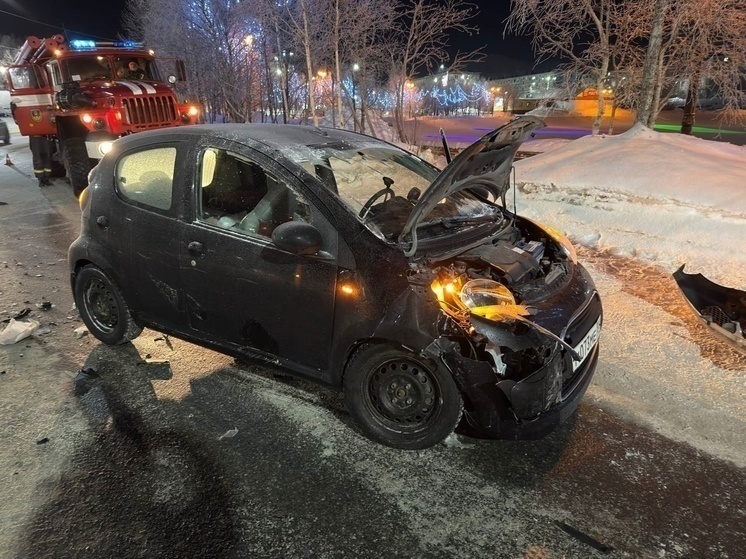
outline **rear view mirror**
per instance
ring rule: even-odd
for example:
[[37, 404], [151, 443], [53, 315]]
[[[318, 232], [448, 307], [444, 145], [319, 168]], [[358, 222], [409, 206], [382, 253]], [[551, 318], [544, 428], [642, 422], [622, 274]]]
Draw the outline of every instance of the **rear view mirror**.
[[314, 255], [321, 249], [322, 239], [320, 232], [312, 225], [308, 223], [300, 221], [290, 221], [279, 225], [274, 229], [271, 235], [271, 239], [274, 245], [278, 248], [294, 254], [305, 255]]

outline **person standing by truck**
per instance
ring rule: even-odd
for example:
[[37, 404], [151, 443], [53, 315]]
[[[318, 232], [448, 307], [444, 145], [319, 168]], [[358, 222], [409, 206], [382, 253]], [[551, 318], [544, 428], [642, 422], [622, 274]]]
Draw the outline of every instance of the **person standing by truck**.
[[[79, 39], [68, 41], [60, 34], [47, 39], [30, 36], [17, 52], [13, 62], [6, 72], [11, 99], [16, 105], [13, 115], [22, 136], [45, 136], [53, 142], [53, 171], [58, 159], [62, 163], [76, 198], [88, 185], [88, 175], [92, 167], [110, 148], [117, 138], [144, 130], [196, 124], [199, 119], [199, 107], [179, 98], [174, 84], [185, 81], [186, 72], [182, 61], [175, 62], [176, 74], [163, 80], [158, 72], [153, 51], [138, 43], [123, 41], [101, 43]], [[40, 141], [32, 140], [31, 144], [42, 180], [40, 184], [47, 182], [45, 171], [50, 165], [45, 148]], [[118, 72], [127, 69], [130, 61], [145, 79], [117, 79]]]
[[50, 139], [46, 136], [30, 136], [29, 140], [33, 163], [34, 174], [38, 181], [38, 187], [50, 186], [52, 184], [49, 178], [52, 171], [52, 165]]

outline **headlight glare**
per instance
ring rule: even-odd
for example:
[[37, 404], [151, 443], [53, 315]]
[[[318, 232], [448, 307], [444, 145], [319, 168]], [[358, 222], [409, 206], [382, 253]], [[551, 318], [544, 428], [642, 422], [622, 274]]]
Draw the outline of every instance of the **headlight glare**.
[[459, 296], [464, 305], [470, 309], [499, 305], [515, 305], [515, 299], [507, 287], [497, 281], [485, 279], [474, 279], [465, 283], [460, 292]]

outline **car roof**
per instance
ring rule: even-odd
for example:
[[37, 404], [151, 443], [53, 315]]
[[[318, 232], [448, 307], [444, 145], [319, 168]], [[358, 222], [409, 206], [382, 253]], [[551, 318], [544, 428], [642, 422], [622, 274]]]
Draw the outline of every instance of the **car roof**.
[[280, 149], [298, 145], [311, 146], [320, 146], [332, 144], [346, 144], [350, 147], [360, 147], [373, 144], [380, 147], [392, 145], [372, 137], [348, 131], [331, 128], [325, 128], [302, 125], [259, 123], [247, 123], [243, 124], [205, 124], [166, 128], [143, 132], [126, 137], [127, 143], [139, 143], [138, 140], [150, 142], [159, 136], [163, 136], [163, 141], [172, 140], [176, 137], [209, 137], [215, 139], [223, 139], [241, 143], [246, 140], [259, 142], [273, 148]]

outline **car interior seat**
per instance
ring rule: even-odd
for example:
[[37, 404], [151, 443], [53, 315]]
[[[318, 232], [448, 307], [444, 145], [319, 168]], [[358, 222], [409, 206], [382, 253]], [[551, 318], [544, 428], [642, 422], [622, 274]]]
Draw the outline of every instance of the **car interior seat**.
[[268, 189], [266, 194], [238, 225], [239, 230], [258, 233], [268, 236], [277, 225], [293, 219], [296, 202], [295, 197], [288, 188], [271, 177], [267, 177]]
[[231, 215], [237, 218], [239, 214], [245, 214], [253, 208], [256, 204], [267, 192], [266, 179], [262, 169], [252, 163], [240, 160], [221, 150], [218, 155], [212, 183], [203, 189], [203, 210], [210, 216], [214, 217]]

